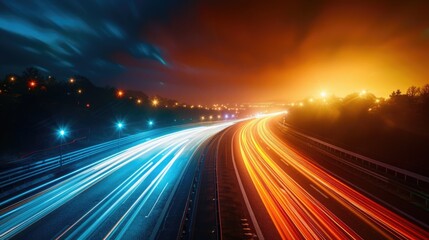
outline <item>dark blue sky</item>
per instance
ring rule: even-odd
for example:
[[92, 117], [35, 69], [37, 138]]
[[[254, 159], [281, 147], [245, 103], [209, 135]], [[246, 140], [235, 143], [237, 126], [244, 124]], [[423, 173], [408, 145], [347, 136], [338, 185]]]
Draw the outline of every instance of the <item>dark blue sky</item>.
[[[114, 55], [126, 53], [137, 59], [145, 59], [153, 61], [161, 65], [167, 66], [168, 62], [163, 53], [162, 48], [147, 40], [142, 30], [151, 22], [167, 21], [172, 10], [178, 11], [181, 6], [177, 1], [134, 1], [130, 0], [112, 1], [101, 0], [97, 1], [44, 1], [0, 1], [0, 50], [1, 54], [0, 61], [1, 66], [0, 70], [3, 74], [14, 71], [20, 73], [26, 66], [34, 66], [47, 73], [64, 78], [73, 74], [85, 75], [100, 84], [107, 83], [114, 84], [118, 82], [116, 78], [128, 68], [116, 60]], [[144, 81], [141, 88], [145, 88]]]

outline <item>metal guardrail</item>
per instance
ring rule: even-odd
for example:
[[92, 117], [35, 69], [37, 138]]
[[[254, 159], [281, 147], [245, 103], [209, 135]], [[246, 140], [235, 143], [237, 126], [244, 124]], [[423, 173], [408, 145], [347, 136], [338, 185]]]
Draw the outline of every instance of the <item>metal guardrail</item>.
[[[339, 155], [342, 159], [347, 160], [347, 159], [352, 160], [356, 162], [360, 162], [364, 166], [372, 167], [379, 171], [383, 171], [386, 175], [385, 176], [389, 175], [394, 177], [399, 180], [404, 181], [402, 182], [407, 184], [400, 188], [407, 193], [410, 199], [419, 200], [424, 207], [424, 208], [429, 209], [429, 194], [425, 191], [420, 190], [413, 187], [407, 187], [408, 184], [414, 184], [418, 187], [426, 190], [429, 185], [429, 177], [424, 176], [410, 171], [387, 164], [353, 152], [334, 145], [302, 133], [295, 130], [289, 125], [285, 123], [281, 123], [285, 126], [288, 127], [288, 131], [310, 142], [321, 150]], [[363, 171], [368, 172], [369, 170]], [[374, 174], [376, 173], [374, 170]]]
[[417, 185], [419, 185], [423, 182], [425, 183], [429, 183], [429, 177], [424, 176], [416, 173], [381, 162], [359, 154], [353, 152], [315, 138], [299, 132], [291, 128], [286, 123], [285, 125], [290, 128], [289, 130], [295, 132], [293, 133], [303, 137], [332, 151], [336, 151], [340, 153], [344, 156], [360, 161], [369, 165], [373, 165], [377, 168], [384, 169], [387, 173], [389, 171], [397, 176], [403, 176], [405, 181], [409, 181], [414, 180]]

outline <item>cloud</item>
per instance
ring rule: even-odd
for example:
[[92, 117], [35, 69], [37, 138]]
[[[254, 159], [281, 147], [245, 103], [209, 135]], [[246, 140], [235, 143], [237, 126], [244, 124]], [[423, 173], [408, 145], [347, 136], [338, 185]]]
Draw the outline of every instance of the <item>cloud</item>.
[[154, 61], [161, 65], [167, 65], [165, 57], [159, 47], [147, 41], [141, 31], [149, 21], [155, 18], [163, 18], [167, 15], [171, 5], [176, 5], [175, 1], [167, 1], [161, 4], [130, 0], [126, 1], [60, 1], [47, 0], [34, 2], [22, 1], [0, 1], [0, 32], [2, 36], [0, 40], [0, 51], [3, 56], [10, 56], [1, 60], [2, 66], [0, 71], [10, 71], [35, 65], [42, 67], [62, 78], [77, 73], [84, 75], [90, 75], [102, 84], [106, 79], [112, 79], [120, 73], [126, 71], [126, 67], [115, 61], [115, 54], [127, 54], [137, 59], [146, 59]]

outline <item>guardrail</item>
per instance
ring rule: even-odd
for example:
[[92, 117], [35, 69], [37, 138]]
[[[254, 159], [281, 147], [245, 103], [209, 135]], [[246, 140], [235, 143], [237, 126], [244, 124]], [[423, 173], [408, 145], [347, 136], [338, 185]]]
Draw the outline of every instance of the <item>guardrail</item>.
[[[384, 173], [391, 176], [408, 184], [413, 184], [418, 187], [423, 187], [426, 189], [429, 185], [429, 177], [424, 176], [410, 171], [387, 164], [353, 152], [334, 145], [310, 136], [295, 130], [289, 125], [283, 122], [281, 124], [285, 127], [287, 127], [288, 132], [303, 138], [320, 149], [334, 154], [344, 159], [352, 160], [356, 162], [360, 162], [360, 164]], [[429, 207], [429, 195], [424, 191], [412, 188], [404, 189], [409, 195], [410, 199], [417, 198], [421, 201], [425, 201], [423, 204], [427, 210]]]

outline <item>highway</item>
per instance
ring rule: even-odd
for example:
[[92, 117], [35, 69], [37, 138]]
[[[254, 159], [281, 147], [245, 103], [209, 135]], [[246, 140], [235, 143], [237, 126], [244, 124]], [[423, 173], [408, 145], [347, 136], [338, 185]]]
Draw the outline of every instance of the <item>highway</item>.
[[[41, 182], [45, 187], [34, 186], [32, 190], [28, 190], [19, 197], [13, 196], [0, 202], [0, 239], [156, 239], [161, 232], [169, 232], [168, 238], [175, 238], [178, 233], [170, 229], [164, 229], [168, 226], [174, 226], [178, 232], [180, 217], [183, 212], [184, 204], [173, 205], [173, 202], [185, 201], [187, 196], [183, 192], [188, 192], [192, 179], [187, 179], [189, 172], [194, 172], [198, 162], [192, 160], [199, 154], [198, 149], [207, 139], [234, 123], [230, 122], [179, 130], [150, 139], [135, 138], [133, 146], [117, 149], [119, 145], [115, 143], [108, 145], [110, 155], [103, 157], [96, 154], [87, 159], [84, 164], [68, 163], [79, 167], [48, 182]], [[41, 166], [52, 168], [52, 161], [41, 161]], [[174, 212], [178, 212], [176, 221]]]
[[[377, 186], [377, 182], [366, 181], [366, 175], [358, 173], [345, 164], [333, 164], [334, 160], [308, 148], [296, 144], [284, 135], [289, 130], [280, 125], [278, 116], [274, 115], [241, 121], [219, 123], [203, 126], [184, 126], [135, 135], [65, 154], [65, 160], [60, 164], [58, 157], [41, 160], [30, 166], [13, 168], [3, 171], [0, 177], [2, 186], [6, 189], [0, 199], [0, 239], [271, 239], [429, 239], [427, 222], [428, 213]], [[386, 185], [396, 183], [386, 180]]]
[[335, 172], [343, 169], [328, 169], [317, 162], [322, 155], [310, 154], [290, 144], [282, 138], [280, 130], [276, 128], [279, 120], [275, 117], [264, 117], [237, 124], [229, 129], [220, 137], [217, 149], [218, 168], [219, 210], [220, 228], [224, 239], [248, 238], [261, 239], [428, 239], [427, 212], [421, 211], [426, 218], [418, 219], [401, 211], [400, 206], [396, 208], [384, 203], [391, 201], [386, 196], [396, 198], [387, 194], [372, 195], [365, 191], [373, 186], [366, 186], [367, 182], [359, 181], [347, 181], [347, 172], [345, 178], [340, 178]]

